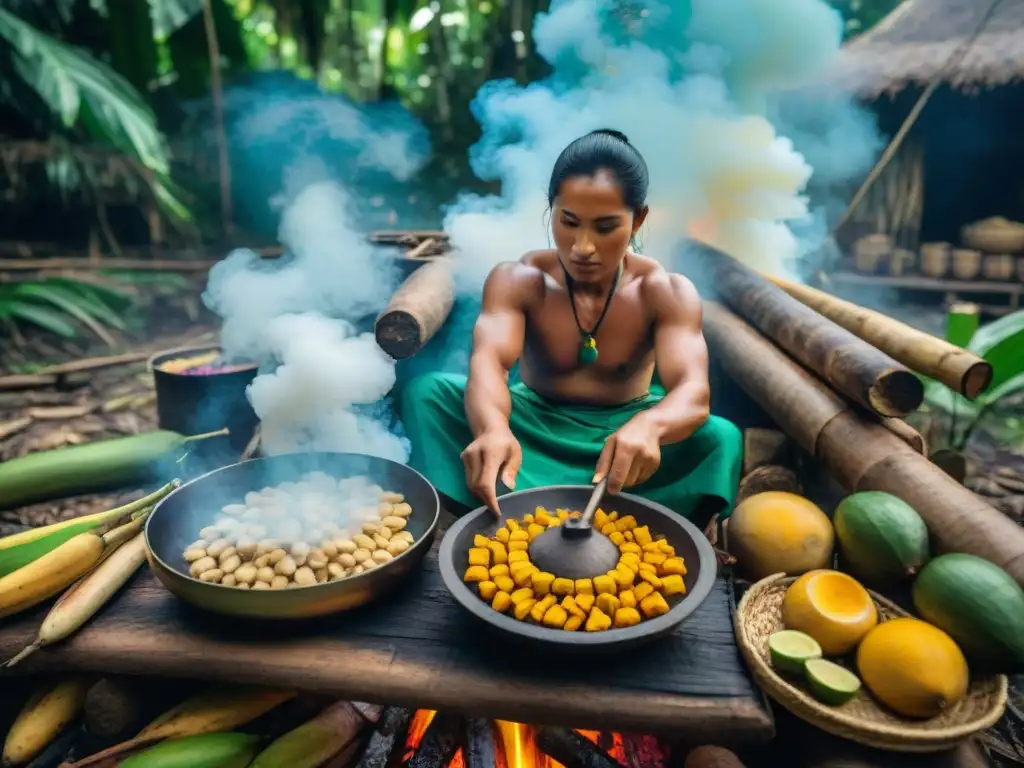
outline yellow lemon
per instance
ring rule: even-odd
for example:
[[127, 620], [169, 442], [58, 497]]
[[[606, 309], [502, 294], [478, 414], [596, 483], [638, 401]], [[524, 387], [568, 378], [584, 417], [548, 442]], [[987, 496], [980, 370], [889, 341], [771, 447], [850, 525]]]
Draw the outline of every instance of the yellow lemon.
[[794, 576], [813, 570], [827, 567], [831, 562], [834, 543], [833, 525], [823, 511], [809, 500], [792, 493], [769, 491], [751, 496], [739, 504], [730, 517], [728, 527], [728, 550], [737, 558], [737, 567], [747, 579], [756, 581], [776, 573], [784, 573]]
[[784, 597], [782, 609], [783, 621], [787, 629], [802, 631], [816, 640], [826, 656], [837, 656], [851, 651], [878, 622], [878, 614], [871, 596], [863, 586], [847, 574], [831, 570], [815, 570], [804, 574], [789, 587]]

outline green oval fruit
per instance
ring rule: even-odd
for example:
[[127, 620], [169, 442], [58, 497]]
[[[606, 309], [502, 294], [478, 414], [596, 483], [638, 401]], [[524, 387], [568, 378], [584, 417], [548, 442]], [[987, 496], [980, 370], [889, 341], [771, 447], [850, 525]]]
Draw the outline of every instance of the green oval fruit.
[[807, 661], [805, 671], [809, 690], [814, 697], [823, 703], [830, 706], [839, 706], [853, 699], [861, 687], [861, 682], [857, 676], [843, 667], [831, 661], [820, 659]]
[[922, 618], [950, 635], [962, 650], [973, 671], [990, 671], [1008, 674], [1024, 672], [1024, 592], [1014, 579], [998, 566], [982, 558], [962, 553], [940, 555], [922, 569], [914, 585], [912, 595], [915, 608]]
[[120, 764], [120, 768], [223, 768], [227, 766], [248, 765], [255, 756], [257, 750], [258, 736], [229, 732], [216, 732], [172, 739], [160, 743], [142, 752], [133, 755]]
[[821, 646], [808, 634], [793, 630], [782, 630], [769, 636], [768, 644], [772, 667], [781, 674], [796, 675], [803, 675], [805, 665], [808, 661], [821, 658], [823, 654]]
[[913, 576], [928, 561], [929, 551], [927, 527], [915, 510], [904, 501], [888, 493], [873, 491], [854, 493], [845, 498], [836, 509], [833, 520], [843, 566], [856, 578], [869, 586], [880, 587], [892, 586]]

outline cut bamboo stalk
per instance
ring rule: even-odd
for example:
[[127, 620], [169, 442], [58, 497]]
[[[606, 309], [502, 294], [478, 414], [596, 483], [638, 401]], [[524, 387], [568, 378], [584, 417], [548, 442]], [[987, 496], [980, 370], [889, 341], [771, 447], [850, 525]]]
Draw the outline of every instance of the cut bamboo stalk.
[[1024, 530], [942, 471], [880, 424], [867, 422], [835, 396], [825, 384], [809, 375], [743, 320], [715, 302], [704, 303], [704, 331], [710, 350], [726, 371], [802, 448], [813, 454], [848, 491], [876, 490], [891, 493], [911, 505], [925, 521], [940, 551], [966, 552], [986, 559], [1005, 569], [1019, 584], [1024, 585]]
[[961, 348], [877, 312], [838, 298], [817, 289], [773, 278], [774, 283], [791, 296], [915, 371], [941, 382], [953, 390], [972, 400], [985, 391], [992, 379], [992, 366], [982, 358]]
[[380, 347], [395, 360], [408, 358], [416, 354], [442, 326], [450, 314], [454, 301], [454, 279], [451, 261], [447, 259], [439, 259], [425, 264], [414, 271], [395, 292], [384, 311], [377, 320], [375, 326], [375, 337]]
[[724, 253], [702, 244], [696, 243], [685, 253], [696, 258], [696, 266], [706, 288], [711, 288], [722, 301], [809, 370], [818, 375], [844, 396], [882, 416], [900, 418], [917, 409], [923, 399], [923, 384], [913, 373], [886, 354], [792, 297], [768, 280]]

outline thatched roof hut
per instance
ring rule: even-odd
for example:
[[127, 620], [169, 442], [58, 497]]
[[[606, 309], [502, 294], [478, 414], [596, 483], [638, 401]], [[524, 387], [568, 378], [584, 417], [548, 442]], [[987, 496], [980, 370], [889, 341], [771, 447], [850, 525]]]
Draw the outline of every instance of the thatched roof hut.
[[[1024, 0], [906, 0], [872, 29], [849, 42], [840, 53], [830, 80], [864, 98], [872, 99], [885, 94], [893, 95], [909, 85], [926, 86], [938, 77], [957, 90], [972, 91], [1024, 80]], [[948, 65], [963, 53], [959, 61]]]

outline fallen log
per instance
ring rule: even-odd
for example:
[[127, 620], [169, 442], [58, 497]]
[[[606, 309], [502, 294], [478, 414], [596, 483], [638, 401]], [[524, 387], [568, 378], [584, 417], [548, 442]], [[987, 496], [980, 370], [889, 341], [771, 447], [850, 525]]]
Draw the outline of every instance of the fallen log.
[[375, 337], [380, 347], [394, 359], [401, 360], [415, 355], [440, 328], [448, 318], [454, 302], [454, 278], [451, 262], [446, 259], [439, 259], [426, 264], [414, 271], [395, 292], [384, 311], [375, 322]]
[[821, 382], [812, 377], [736, 315], [712, 301], [704, 304], [704, 332], [710, 347], [728, 374], [805, 450], [815, 456], [848, 491], [884, 490], [906, 501], [922, 516], [941, 551], [965, 552], [987, 559], [1005, 569], [1018, 583], [1024, 585], [1024, 531], [998, 511], [962, 486], [880, 424], [865, 421]]
[[724, 253], [703, 244], [694, 243], [685, 255], [696, 260], [697, 275], [703, 287], [783, 349], [806, 368], [819, 376], [848, 398], [884, 417], [902, 417], [917, 409], [923, 401], [923, 384], [911, 371], [887, 355], [792, 297], [768, 280]]
[[464, 753], [464, 762], [467, 768], [492, 768], [498, 765], [497, 752], [495, 746], [495, 737], [490, 719], [472, 718], [467, 720]]
[[407, 768], [447, 768], [464, 742], [465, 736], [465, 722], [462, 716], [449, 713], [437, 712], [428, 726], [412, 757], [406, 764]]
[[567, 768], [623, 768], [623, 766], [590, 740], [573, 730], [553, 727], [542, 727], [537, 730], [536, 739], [538, 748], [544, 753]]
[[951, 389], [972, 400], [985, 391], [992, 379], [993, 367], [981, 357], [929, 334], [913, 328], [881, 313], [838, 298], [817, 289], [773, 278], [774, 283], [791, 296], [913, 370], [941, 382]]
[[415, 713], [413, 709], [401, 707], [388, 707], [383, 711], [376, 729], [371, 736], [356, 768], [388, 768], [397, 763], [404, 746], [409, 727]]

